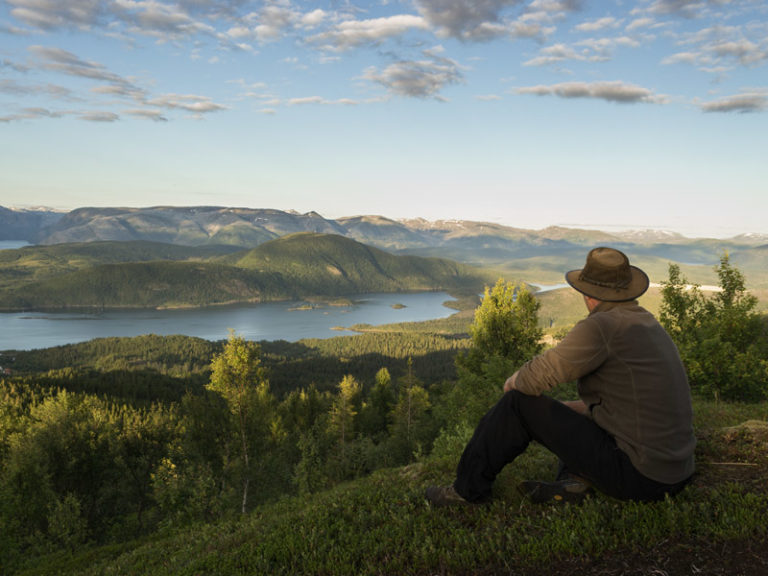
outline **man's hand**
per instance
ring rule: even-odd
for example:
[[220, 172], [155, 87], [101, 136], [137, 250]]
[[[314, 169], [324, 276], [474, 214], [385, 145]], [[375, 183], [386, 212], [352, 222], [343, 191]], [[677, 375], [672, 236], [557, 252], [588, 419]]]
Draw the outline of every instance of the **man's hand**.
[[579, 400], [575, 400], [573, 401], [564, 401], [563, 403], [570, 408], [580, 414], [584, 415], [588, 415], [589, 409], [587, 405], [583, 401]]
[[518, 373], [517, 371], [505, 381], [503, 388], [504, 392], [508, 392], [515, 389], [515, 384], [517, 377]]

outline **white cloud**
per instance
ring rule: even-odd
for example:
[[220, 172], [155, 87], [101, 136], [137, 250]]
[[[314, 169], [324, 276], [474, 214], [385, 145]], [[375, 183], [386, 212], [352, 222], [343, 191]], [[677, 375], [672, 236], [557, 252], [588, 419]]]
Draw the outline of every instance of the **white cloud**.
[[309, 41], [318, 44], [323, 44], [326, 49], [342, 51], [365, 44], [374, 43], [379, 43], [387, 39], [403, 35], [410, 30], [427, 30], [429, 26], [427, 20], [417, 15], [395, 15], [395, 16], [364, 20], [350, 20], [342, 22], [329, 31], [310, 37]]
[[561, 62], [567, 60], [584, 60], [584, 55], [577, 52], [571, 47], [561, 43], [545, 47], [540, 50], [540, 55], [523, 63], [524, 66], [543, 66]]
[[525, 21], [523, 17], [511, 23], [507, 26], [507, 30], [511, 39], [542, 38], [554, 32], [554, 28], [550, 27], [546, 27], [537, 22], [533, 22]]
[[[46, 70], [104, 83], [90, 88], [90, 94], [130, 99], [142, 106], [147, 105], [150, 111], [146, 114], [152, 117], [154, 108], [177, 109], [184, 110], [198, 115], [227, 109], [223, 106], [214, 102], [207, 96], [168, 94], [152, 97], [146, 89], [135, 85], [132, 81], [112, 72], [98, 62], [83, 60], [73, 53], [59, 48], [39, 46], [30, 46], [29, 51], [38, 58], [40, 67]], [[117, 114], [97, 113], [88, 112], [80, 116], [84, 119], [98, 121], [114, 121], [120, 118]], [[61, 93], [62, 97], [69, 96], [68, 91]], [[134, 110], [130, 115], [137, 116]]]
[[705, 103], [700, 104], [701, 110], [705, 112], [728, 112], [747, 113], [762, 112], [768, 110], [768, 94], [759, 92], [754, 92], [731, 96]]
[[100, 0], [7, 0], [7, 4], [11, 6], [11, 15], [28, 25], [46, 30], [50, 30], [58, 28], [79, 27], [87, 27], [99, 24], [106, 14], [105, 3]]
[[519, 88], [515, 91], [519, 94], [528, 94], [542, 96], [552, 95], [568, 99], [582, 98], [606, 100], [611, 102], [628, 104], [635, 103], [664, 103], [664, 98], [654, 94], [651, 90], [631, 84], [619, 81], [609, 82], [570, 82], [551, 85], [542, 85]]
[[123, 97], [138, 101], [143, 101], [147, 96], [146, 91], [140, 88], [131, 85], [112, 84], [108, 85], [102, 85], [91, 88], [91, 92], [98, 94]]
[[524, 62], [523, 66], [546, 66], [560, 63], [564, 61], [601, 62], [613, 59], [613, 51], [617, 46], [628, 47], [636, 47], [641, 44], [635, 39], [625, 36], [612, 38], [608, 37], [586, 39], [575, 43], [579, 50], [566, 44], [558, 43], [542, 48], [538, 56]]
[[321, 9], [316, 9], [311, 12], [305, 14], [301, 16], [300, 21], [301, 26], [305, 28], [314, 28], [320, 25], [328, 18], [328, 13]]
[[149, 35], [161, 39], [190, 37], [199, 34], [213, 34], [215, 31], [212, 26], [196, 20], [178, 6], [160, 3], [155, 0], [138, 1], [128, 0], [115, 0], [115, 5], [122, 11], [119, 15], [122, 20], [133, 25], [133, 29], [136, 33]]
[[319, 96], [313, 96], [309, 97], [302, 97], [289, 99], [287, 102], [287, 105], [292, 106], [297, 105], [316, 104], [320, 104], [324, 103], [324, 99]]
[[652, 18], [646, 17], [640, 17], [635, 19], [627, 25], [626, 30], [630, 32], [643, 28], [648, 28], [653, 26], [655, 22]]
[[[728, 66], [754, 67], [768, 61], [768, 41], [760, 29], [744, 28], [737, 26], [728, 26], [716, 25], [699, 30], [694, 33], [681, 37], [679, 43], [691, 48], [666, 57], [661, 62], [666, 65], [682, 63], [697, 66], [703, 70], [721, 70]], [[748, 34], [754, 36], [755, 40], [749, 39]]]
[[721, 3], [716, 0], [713, 2], [706, 0], [655, 0], [648, 9], [652, 13], [666, 15], [672, 14], [688, 18], [694, 18], [702, 14], [708, 5]]
[[248, 38], [252, 36], [252, 32], [250, 28], [246, 26], [242, 25], [232, 26], [227, 32], [227, 35], [233, 39], [237, 39]]
[[330, 18], [329, 13], [321, 9], [315, 9], [309, 12], [303, 13], [291, 6], [290, 2], [280, 1], [266, 1], [260, 9], [237, 17], [225, 33], [225, 38], [237, 40], [253, 39], [262, 44], [278, 41], [290, 32], [296, 31], [311, 30], [321, 25]]
[[7, 123], [25, 120], [34, 120], [42, 118], [60, 118], [66, 115], [66, 112], [56, 111], [52, 111], [46, 108], [40, 107], [26, 107], [15, 113], [3, 116], [0, 116], [0, 123]]
[[535, 0], [529, 4], [529, 10], [553, 13], [571, 12], [580, 10], [583, 3], [581, 0]]
[[175, 94], [171, 93], [158, 96], [147, 101], [147, 104], [154, 107], [173, 109], [181, 109], [198, 114], [207, 113], [224, 110], [227, 108], [215, 103], [208, 97], [193, 95], [189, 95]]
[[661, 63], [665, 65], [677, 64], [680, 63], [693, 65], [697, 64], [700, 60], [702, 56], [700, 53], [688, 52], [681, 52], [665, 57]]
[[166, 122], [169, 120], [164, 116], [162, 111], [154, 109], [131, 109], [123, 111], [125, 114], [141, 118], [152, 120], [158, 122]]
[[739, 61], [739, 63], [745, 66], [756, 64], [768, 58], [768, 51], [754, 43], [746, 39], [741, 39], [734, 41], [726, 41], [714, 44], [708, 48], [712, 53], [719, 57], [732, 58]]
[[417, 9], [432, 26], [436, 27], [441, 34], [465, 40], [485, 40], [505, 34], [508, 29], [502, 25], [502, 12], [506, 9], [520, 4], [522, 0], [416, 0]]
[[28, 48], [31, 53], [39, 59], [39, 66], [44, 69], [61, 73], [66, 75], [104, 82], [118, 89], [126, 91], [140, 90], [134, 86], [131, 81], [110, 71], [104, 66], [97, 62], [83, 60], [71, 52], [58, 48], [35, 45]]
[[18, 73], [25, 73], [29, 71], [29, 67], [12, 61], [7, 59], [2, 59], [4, 60], [0, 60], [0, 70], [4, 69], [11, 70]]
[[364, 74], [364, 78], [384, 86], [388, 92], [402, 96], [422, 98], [434, 97], [439, 99], [439, 93], [445, 86], [460, 83], [464, 81], [463, 75], [458, 64], [449, 59], [435, 56], [434, 52], [425, 51], [425, 55], [430, 59], [416, 61], [414, 60], [402, 61], [391, 64], [380, 71], [374, 67], [369, 68]]
[[120, 118], [118, 114], [110, 112], [98, 111], [93, 111], [91, 112], [84, 112], [79, 115], [80, 119], [91, 122], [104, 123], [116, 122]]
[[620, 21], [613, 17], [604, 17], [599, 19], [581, 23], [575, 26], [575, 30], [582, 32], [595, 32], [610, 28], [615, 28], [620, 25]]

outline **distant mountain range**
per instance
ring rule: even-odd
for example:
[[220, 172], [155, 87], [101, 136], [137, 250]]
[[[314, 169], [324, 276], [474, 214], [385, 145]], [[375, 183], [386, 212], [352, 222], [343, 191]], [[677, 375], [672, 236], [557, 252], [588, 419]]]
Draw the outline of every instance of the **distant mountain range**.
[[355, 216], [329, 220], [316, 212], [301, 214], [292, 211], [204, 206], [192, 207], [158, 207], [143, 208], [81, 208], [68, 212], [57, 212], [45, 209], [15, 210], [0, 207], [0, 240], [23, 240], [40, 245], [105, 241], [147, 241], [194, 247], [228, 246], [241, 249], [253, 248], [271, 240], [301, 232], [338, 235], [394, 253], [447, 258], [470, 264], [534, 273], [532, 277], [561, 276], [564, 267], [583, 262], [586, 248], [606, 243], [628, 251], [636, 261], [647, 267], [657, 276], [665, 274], [667, 262], [672, 261], [692, 266], [706, 266], [709, 271], [726, 250], [734, 263], [762, 273], [768, 260], [768, 235], [746, 234], [728, 239], [691, 239], [675, 233], [651, 230], [610, 233], [594, 230], [554, 227], [538, 230], [522, 229], [484, 222], [462, 221], [393, 220], [382, 216]]
[[[616, 241], [634, 244], [653, 244], [662, 243], [683, 244], [697, 241], [674, 232], [648, 229], [609, 233], [598, 231], [554, 226], [539, 230], [515, 228], [492, 223], [460, 220], [429, 221], [424, 219], [395, 220], [380, 216], [355, 216], [329, 220], [314, 211], [302, 214], [293, 211], [203, 206], [191, 207], [103, 208], [79, 208], [66, 213], [45, 208], [29, 209], [11, 209], [0, 206], [0, 240], [23, 240], [35, 244], [52, 244], [76, 242], [145, 240], [192, 246], [219, 244], [253, 247], [263, 242], [297, 232], [312, 232], [343, 235], [364, 242], [398, 250], [411, 248], [439, 246], [458, 238], [495, 238], [537, 245], [563, 241], [579, 244]], [[724, 241], [741, 245], [768, 244], [768, 234], [743, 234]]]

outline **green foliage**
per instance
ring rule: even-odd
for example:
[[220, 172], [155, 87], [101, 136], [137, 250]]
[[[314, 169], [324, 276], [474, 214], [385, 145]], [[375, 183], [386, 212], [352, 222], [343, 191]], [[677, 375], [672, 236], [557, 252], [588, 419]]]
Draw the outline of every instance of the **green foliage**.
[[[674, 498], [655, 503], [620, 502], [597, 495], [578, 506], [535, 506], [504, 487], [492, 504], [454, 509], [434, 509], [424, 503], [423, 487], [442, 480], [453, 472], [450, 462], [432, 460], [406, 467], [379, 471], [366, 478], [322, 492], [267, 504], [245, 518], [187, 529], [133, 544], [116, 554], [108, 549], [89, 554], [89, 562], [68, 571], [51, 562], [49, 571], [38, 562], [36, 574], [52, 573], [89, 575], [116, 574], [190, 575], [195, 574], [273, 574], [277, 575], [406, 574], [549, 573], [563, 561], [596, 563], [605, 568], [604, 559], [629, 556], [644, 550], [673, 552], [678, 547], [726, 547], [736, 539], [745, 539], [757, 546], [768, 536], [764, 518], [768, 510], [768, 496], [747, 491], [734, 482], [717, 485], [694, 484]], [[513, 483], [514, 476], [501, 480]]]
[[330, 426], [332, 433], [336, 436], [342, 451], [347, 443], [354, 437], [355, 433], [354, 423], [361, 401], [361, 387], [354, 377], [346, 375], [339, 384], [338, 394], [332, 405], [330, 413]]
[[474, 322], [471, 327], [472, 347], [466, 360], [466, 367], [477, 373], [482, 373], [482, 364], [492, 357], [499, 357], [508, 361], [512, 369], [515, 369], [528, 359], [539, 352], [541, 348], [540, 341], [542, 333], [538, 325], [537, 315], [540, 305], [524, 285], [516, 285], [499, 279], [493, 288], [486, 287], [483, 301], [475, 313]]
[[669, 264], [669, 278], [662, 287], [663, 300], [660, 310], [660, 320], [676, 343], [686, 367], [692, 387], [699, 392], [711, 397], [732, 400], [753, 401], [768, 398], [768, 334], [765, 323], [756, 309], [757, 299], [746, 291], [744, 278], [740, 271], [731, 265], [728, 254], [724, 254], [716, 270], [719, 280], [720, 291], [709, 297], [705, 296], [698, 286], [689, 286], [677, 265]]
[[476, 422], [498, 398], [504, 381], [526, 361], [541, 351], [543, 334], [538, 321], [539, 302], [525, 287], [499, 279], [493, 288], [486, 287], [482, 303], [476, 310], [473, 324], [470, 329], [472, 345], [466, 353], [456, 356], [459, 381], [454, 394], [453, 409], [467, 421]]
[[220, 246], [206, 247], [191, 247], [145, 241], [123, 242], [97, 242], [29, 246], [16, 250], [0, 250], [0, 289], [14, 288], [32, 281], [39, 281], [59, 275], [102, 265], [135, 262], [200, 260], [222, 255], [233, 251], [234, 249]]
[[389, 419], [395, 400], [391, 375], [387, 368], [383, 367], [375, 374], [375, 382], [368, 395], [367, 400], [363, 403], [358, 420], [361, 433], [377, 441], [381, 441], [386, 435]]
[[175, 413], [157, 406], [143, 411], [113, 405], [91, 396], [62, 392], [29, 398], [29, 405], [4, 428], [11, 433], [2, 438], [4, 447], [0, 466], [0, 525], [4, 525], [4, 535], [0, 542], [0, 564], [13, 564], [22, 555], [61, 547], [71, 549], [88, 540], [103, 542], [144, 532], [155, 527], [154, 518], [145, 514], [153, 507], [152, 472], [169, 451], [169, 443], [177, 431]]
[[49, 536], [54, 543], [60, 547], [72, 551], [84, 543], [87, 535], [87, 523], [81, 512], [81, 502], [75, 494], [67, 494], [61, 499], [56, 499], [51, 505], [48, 516], [48, 530]]
[[325, 470], [325, 462], [321, 426], [312, 426], [305, 432], [301, 434], [297, 442], [297, 447], [300, 453], [300, 457], [294, 468], [293, 482], [297, 486], [299, 494], [307, 494], [317, 492], [328, 486], [328, 480]]
[[399, 380], [398, 399], [391, 413], [390, 433], [395, 457], [399, 463], [410, 463], [418, 454], [429, 451], [435, 433], [430, 411], [431, 407], [428, 393], [417, 379], [413, 375], [410, 369], [408, 373]]
[[13, 352], [13, 372], [40, 372], [65, 368], [90, 368], [103, 371], [147, 369], [172, 376], [185, 376], [191, 373], [208, 375], [212, 353], [220, 351], [222, 345], [199, 338], [178, 335], [164, 336], [148, 334], [129, 338], [112, 337], [95, 339], [85, 342], [48, 348]]
[[[455, 356], [470, 347], [465, 336], [413, 330], [298, 342], [247, 342], [233, 336], [224, 344], [177, 337], [146, 336], [135, 339], [105, 339], [73, 346], [17, 354], [13, 377], [0, 381], [0, 572], [11, 574], [26, 568], [33, 574], [191, 574], [206, 573], [335, 574], [520, 572], [568, 557], [597, 558], [612, 551], [659, 546], [666, 541], [704, 540], [716, 542], [765, 534], [766, 496], [736, 485], [693, 486], [673, 500], [651, 505], [623, 504], [598, 496], [579, 508], [534, 507], [520, 498], [514, 487], [521, 478], [552, 476], [556, 463], [550, 453], [536, 445], [503, 472], [496, 486], [497, 501], [486, 507], [439, 512], [425, 505], [422, 491], [427, 484], [447, 482], [475, 423], [466, 414], [497, 398], [519, 349], [501, 349], [489, 328], [524, 332], [535, 322], [535, 305], [511, 290], [511, 298], [527, 321], [515, 324], [484, 310], [472, 332], [487, 354], [473, 357], [479, 373], [469, 372], [468, 355], [454, 365]], [[765, 404], [704, 403], [696, 399], [697, 429], [732, 425], [748, 418], [767, 418]], [[734, 290], [715, 301], [714, 308], [749, 309], [749, 301], [740, 298], [739, 282], [730, 282]], [[498, 291], [508, 298], [484, 299], [501, 310], [510, 301], [509, 285]], [[244, 478], [251, 482], [246, 514], [242, 514]], [[246, 421], [240, 420], [239, 404], [246, 408]], [[243, 429], [249, 451], [242, 455]], [[272, 396], [273, 382], [279, 382], [279, 395]], [[556, 392], [566, 397], [574, 391], [565, 388]], [[409, 467], [386, 469], [414, 461]]]
[[251, 460], [260, 456], [269, 442], [274, 422], [274, 402], [260, 357], [260, 349], [256, 343], [248, 341], [232, 333], [222, 352], [214, 357], [211, 363], [212, 374], [207, 389], [220, 395], [224, 400], [233, 416], [232, 427], [238, 439], [240, 460], [236, 464], [240, 469], [242, 488], [242, 497], [241, 510], [243, 514], [247, 511], [248, 491], [251, 479]]

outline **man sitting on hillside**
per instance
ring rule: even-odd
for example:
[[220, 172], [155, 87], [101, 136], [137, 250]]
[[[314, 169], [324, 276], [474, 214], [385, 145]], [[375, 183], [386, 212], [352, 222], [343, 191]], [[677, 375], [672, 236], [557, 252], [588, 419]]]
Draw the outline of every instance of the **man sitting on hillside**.
[[[650, 501], [680, 492], [694, 472], [694, 437], [689, 383], [675, 344], [655, 318], [635, 301], [648, 289], [649, 277], [618, 250], [602, 247], [589, 252], [584, 269], [567, 272], [566, 281], [583, 296], [589, 315], [575, 326], [559, 344], [527, 362], [504, 383], [504, 396], [480, 421], [458, 464], [456, 480], [451, 486], [429, 487], [425, 496], [435, 506], [489, 500], [493, 482], [504, 466], [522, 453], [533, 439], [560, 458], [561, 471], [556, 482], [526, 481], [520, 487], [535, 501], [580, 501], [591, 486], [612, 497], [629, 500]], [[560, 384], [577, 380], [580, 401], [561, 402], [540, 394]]]

